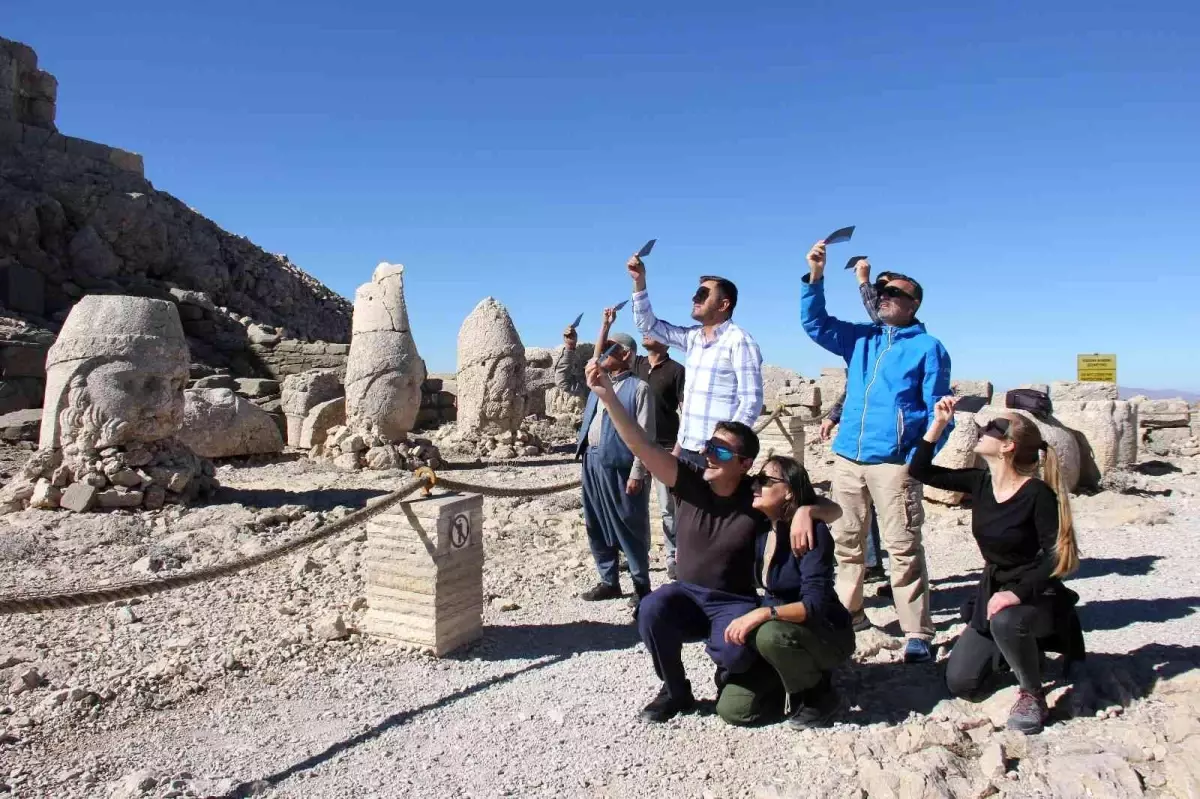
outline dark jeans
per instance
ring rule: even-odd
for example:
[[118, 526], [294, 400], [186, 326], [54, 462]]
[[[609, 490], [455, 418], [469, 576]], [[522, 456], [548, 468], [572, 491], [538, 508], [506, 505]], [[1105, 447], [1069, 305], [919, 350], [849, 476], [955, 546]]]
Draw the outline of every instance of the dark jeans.
[[1012, 670], [1024, 690], [1038, 694], [1042, 692], [1040, 665], [1041, 654], [1036, 640], [1050, 632], [1038, 628], [1044, 625], [1035, 606], [1022, 604], [1007, 608], [994, 616], [989, 623], [989, 632], [984, 634], [970, 626], [965, 628], [952, 649], [946, 668], [946, 685], [954, 696], [970, 698], [977, 697], [985, 681], [994, 671], [1001, 657]]
[[684, 643], [707, 640], [706, 652], [718, 666], [733, 674], [747, 670], [759, 656], [751, 647], [726, 643], [724, 636], [725, 628], [736, 618], [754, 609], [757, 605], [756, 598], [709, 589], [694, 584], [676, 581], [666, 584], [653, 591], [642, 600], [638, 613], [639, 632], [652, 658], [656, 672], [666, 685], [671, 697], [686, 697], [690, 690], [681, 656]]

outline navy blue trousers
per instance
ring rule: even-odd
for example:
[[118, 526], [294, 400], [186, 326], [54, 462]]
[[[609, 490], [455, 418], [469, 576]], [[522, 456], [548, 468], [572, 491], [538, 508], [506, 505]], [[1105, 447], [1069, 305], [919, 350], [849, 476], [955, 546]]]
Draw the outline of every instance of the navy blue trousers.
[[736, 618], [754, 609], [757, 605], [755, 598], [705, 588], [694, 584], [676, 581], [663, 585], [642, 600], [638, 613], [639, 633], [651, 655], [657, 675], [664, 681], [672, 697], [684, 697], [691, 691], [681, 657], [684, 642], [707, 641], [706, 652], [717, 666], [733, 674], [745, 672], [759, 656], [752, 648], [727, 643], [724, 638], [725, 629]]
[[649, 512], [649, 480], [644, 481], [641, 491], [634, 495], [626, 494], [628, 471], [603, 466], [593, 447], [583, 453], [582, 494], [585, 525], [590, 547], [601, 581], [619, 587], [619, 552], [624, 551], [636, 592], [640, 594], [650, 589], [649, 563], [650, 531]]

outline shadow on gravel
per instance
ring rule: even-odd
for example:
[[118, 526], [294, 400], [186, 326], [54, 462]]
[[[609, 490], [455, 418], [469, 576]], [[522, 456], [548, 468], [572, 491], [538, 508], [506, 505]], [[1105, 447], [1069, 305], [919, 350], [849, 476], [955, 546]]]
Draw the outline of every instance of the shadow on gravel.
[[969, 583], [973, 585], [977, 583], [982, 573], [982, 569], [974, 569], [967, 572], [950, 576], [931, 579], [930, 584], [934, 586], [943, 585], [954, 583]]
[[321, 752], [312, 755], [282, 770], [259, 779], [240, 783], [220, 799], [241, 799], [259, 794], [293, 776], [316, 767], [359, 745], [370, 741], [395, 728], [403, 725], [422, 714], [442, 708], [454, 702], [511, 680], [523, 674], [550, 666], [569, 658], [566, 653], [544, 661], [533, 663], [506, 673], [473, 684], [430, 703], [390, 715], [372, 727], [351, 737], [333, 744]]
[[471, 661], [475, 660], [496, 661], [561, 656], [568, 657], [576, 653], [620, 650], [632, 648], [641, 641], [634, 624], [616, 624], [585, 620], [559, 624], [499, 625], [485, 626], [482, 639], [473, 645], [449, 656], [449, 660]]
[[[1092, 716], [1096, 711], [1118, 705], [1126, 708], [1136, 700], [1150, 695], [1161, 682], [1200, 668], [1200, 647], [1157, 644], [1149, 644], [1126, 654], [1090, 653], [1084, 662], [1075, 666], [1069, 675], [1062, 674], [1062, 658], [1046, 658], [1044, 675], [1048, 688], [1066, 686], [1066, 691], [1056, 703], [1052, 718], [1059, 721], [1074, 717]], [[944, 663], [915, 665], [866, 663], [854, 664], [838, 670], [834, 681], [849, 706], [839, 717], [838, 721], [866, 725], [876, 723], [900, 724], [912, 713], [929, 714], [938, 703], [951, 697], [944, 685]], [[995, 691], [1016, 683], [1010, 672], [996, 675], [990, 685]], [[990, 692], [980, 699], [986, 703]]]
[[328, 510], [338, 506], [356, 508], [364, 506], [371, 499], [388, 493], [380, 489], [319, 489], [307, 491], [291, 491], [284, 489], [256, 489], [220, 487], [207, 504], [212, 505], [235, 503], [258, 509], [276, 508], [287, 505], [300, 505], [312, 510]]
[[1131, 577], [1148, 575], [1154, 568], [1154, 564], [1163, 557], [1155, 555], [1146, 555], [1126, 558], [1082, 558], [1077, 572], [1071, 575], [1071, 579], [1076, 579], [1106, 576], [1116, 576]]
[[1183, 472], [1181, 468], [1166, 461], [1153, 460], [1138, 464], [1134, 467], [1134, 471], [1144, 475], [1155, 476], [1162, 476], [1170, 474]]
[[1118, 630], [1132, 624], [1142, 622], [1161, 622], [1188, 617], [1193, 614], [1200, 603], [1200, 596], [1154, 599], [1129, 599], [1090, 601], [1079, 606], [1079, 614], [1085, 634], [1089, 631], [1102, 630]]

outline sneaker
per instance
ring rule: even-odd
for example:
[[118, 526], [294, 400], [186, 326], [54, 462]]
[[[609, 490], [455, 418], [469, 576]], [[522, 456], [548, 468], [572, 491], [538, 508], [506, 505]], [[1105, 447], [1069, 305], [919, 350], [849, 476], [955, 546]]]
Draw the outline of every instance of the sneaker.
[[642, 720], [653, 723], [663, 723], [681, 713], [688, 713], [695, 709], [695, 701], [689, 686], [686, 693], [683, 697], [677, 698], [671, 696], [665, 683], [653, 701], [643, 708], [639, 715]]
[[908, 638], [904, 652], [904, 662], [909, 663], [925, 663], [933, 660], [933, 653], [929, 642], [922, 639], [914, 638]]
[[864, 578], [864, 583], [876, 583], [885, 581], [887, 578], [887, 573], [881, 565], [879, 566], [866, 567]]
[[677, 580], [677, 573], [676, 564], [673, 560], [667, 562], [666, 572], [668, 580], [673, 581]]
[[852, 616], [852, 628], [854, 632], [863, 632], [872, 628], [873, 625], [867, 616], [864, 611], [860, 611]]
[[1049, 713], [1044, 697], [1021, 689], [1018, 694], [1017, 699], [1010, 711], [1007, 723], [1007, 729], [1017, 731], [1027, 735], [1036, 734], [1042, 732]]
[[823, 685], [792, 697], [791, 704], [793, 711], [786, 721], [788, 727], [793, 730], [800, 731], [825, 727], [829, 725], [839, 709], [841, 704], [840, 696], [829, 682], [823, 681]]
[[587, 601], [597, 601], [613, 599], [621, 597], [622, 595], [619, 585], [613, 585], [602, 582], [600, 582], [595, 586], [579, 595], [580, 599]]

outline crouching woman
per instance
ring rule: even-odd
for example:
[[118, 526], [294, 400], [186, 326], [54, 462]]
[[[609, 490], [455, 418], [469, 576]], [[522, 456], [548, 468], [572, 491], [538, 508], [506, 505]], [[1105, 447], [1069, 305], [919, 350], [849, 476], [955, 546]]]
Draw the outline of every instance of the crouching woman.
[[771, 522], [756, 540], [755, 581], [764, 594], [759, 607], [733, 621], [724, 632], [728, 642], [739, 645], [748, 644], [761, 656], [746, 673], [717, 677], [720, 690], [716, 711], [726, 722], [740, 726], [786, 719], [791, 728], [801, 730], [827, 725], [841, 704], [832, 684], [832, 670], [852, 656], [856, 644], [850, 616], [834, 591], [834, 542], [825, 522], [812, 520], [812, 548], [797, 556], [788, 534], [795, 514], [809, 515], [818, 498], [803, 467], [791, 458], [775, 456], [768, 459], [754, 481], [754, 507]]
[[1002, 664], [1010, 667], [1021, 687], [1008, 719], [1007, 728], [1029, 734], [1041, 732], [1048, 716], [1041, 671], [1042, 650], [1064, 652], [1068, 665], [1085, 657], [1082, 634], [1075, 608], [1079, 597], [1060, 581], [1078, 567], [1079, 559], [1068, 495], [1056, 451], [1044, 441], [1036, 425], [1021, 415], [1007, 412], [983, 424], [975, 450], [987, 468], [949, 469], [932, 464], [934, 443], [953, 417], [956, 399], [947, 396], [936, 403], [935, 418], [909, 465], [910, 475], [926, 485], [971, 496], [972, 531], [985, 563], [976, 594], [963, 610], [967, 624], [951, 651], [946, 670], [946, 686], [954, 696], [979, 699], [989, 678]]

